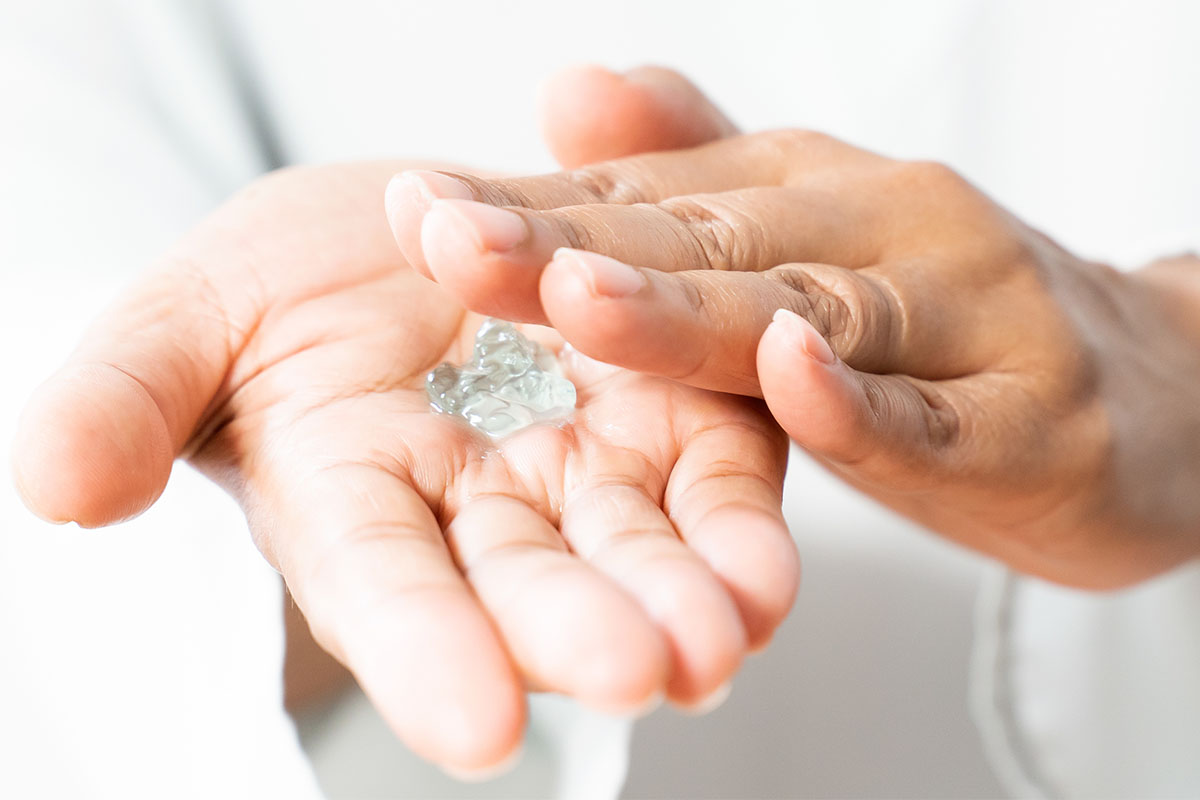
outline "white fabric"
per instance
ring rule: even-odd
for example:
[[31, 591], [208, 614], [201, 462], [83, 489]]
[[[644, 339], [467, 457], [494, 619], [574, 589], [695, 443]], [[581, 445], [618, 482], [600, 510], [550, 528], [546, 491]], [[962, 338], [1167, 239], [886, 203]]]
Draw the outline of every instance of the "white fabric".
[[797, 605], [768, 650], [747, 660], [725, 705], [705, 718], [659, 712], [636, 726], [626, 796], [630, 798], [996, 798], [1004, 791], [989, 769], [966, 705], [974, 598], [983, 564], [966, 550], [948, 546], [854, 492], [804, 455], [793, 451], [785, 507], [802, 554], [804, 577]]
[[[219, 199], [278, 158], [294, 163], [385, 156], [433, 157], [517, 171], [552, 168], [536, 135], [533, 87], [558, 66], [587, 60], [623, 67], [645, 62], [671, 64], [693, 77], [744, 127], [812, 126], [889, 154], [946, 160], [1023, 217], [1084, 255], [1126, 262], [1158, 242], [1200, 240], [1200, 107], [1199, 4], [1143, 2], [606, 2], [602, 4], [260, 0], [62, 1], [6, 4], [0, 19], [0, 160], [0, 281], [6, 390], [0, 404], [0, 434], [7, 440], [23, 397], [66, 351], [92, 309]], [[183, 468], [159, 507], [135, 523], [102, 533], [51, 529], [28, 518], [6, 487], [0, 499], [0, 797], [306, 796], [316, 792], [279, 704], [278, 583], [250, 547], [235, 508]], [[1200, 794], [1196, 698], [1200, 688], [1200, 600], [1185, 575], [1130, 593], [1094, 597], [1023, 584], [1004, 628], [1004, 685], [1014, 687], [1011, 722], [1050, 794]], [[808, 550], [846, 556], [814, 558], [800, 603], [840, 613], [830, 586], [873, 579], [860, 560], [907, 533], [905, 525], [854, 502], [794, 494], [814, 476], [802, 466], [789, 484], [791, 518]], [[773, 761], [726, 762], [765, 795], [881, 793], [919, 797], [933, 764], [912, 747], [882, 746], [877, 783], [855, 782], [866, 755], [857, 740], [826, 737], [820, 714], [792, 732], [814, 756], [806, 774], [779, 772], [779, 782], [758, 780]], [[899, 669], [879, 672], [874, 694], [831, 683], [851, 669], [822, 671], [852, 717], [883, 741], [965, 742], [951, 711], [900, 728], [872, 703], [922, 684], [926, 663], [896, 658]], [[930, 570], [924, 546], [897, 555], [896, 572], [949, 603], [960, 603], [979, 566], [957, 556]], [[759, 683], [739, 681], [734, 698], [788, 697], [807, 676], [777, 673]], [[968, 660], [966, 633], [921, 638], [942, 665]], [[877, 606], [880, 627], [912, 625], [899, 604]], [[991, 777], [973, 773], [955, 785], [962, 794], [987, 795]], [[885, 642], [849, 607], [837, 624]], [[675, 744], [664, 738], [642, 742], [633, 760], [665, 753]], [[569, 768], [561, 792], [584, 786], [589, 773]], [[599, 769], [588, 744], [564, 761]], [[930, 704], [965, 711], [965, 698], [951, 692]], [[984, 730], [996, 731], [994, 707], [982, 702]], [[616, 758], [602, 761], [615, 784], [624, 765]], [[828, 634], [811, 615], [799, 618], [813, 635]], [[821, 647], [821, 641], [795, 635], [795, 648]], [[560, 729], [568, 740], [582, 723], [564, 719]], [[862, 534], [854, 545], [836, 538], [847, 529]]]
[[1010, 575], [997, 578], [991, 602], [982, 603], [976, 705], [1001, 775], [1016, 797], [1195, 797], [1200, 783], [1200, 645], [1196, 610], [1200, 605], [1200, 565], [1191, 565], [1129, 590], [1100, 597]]
[[327, 795], [333, 798], [437, 798], [492, 797], [551, 798], [555, 800], [602, 800], [619, 795], [629, 756], [630, 726], [626, 720], [581, 710], [575, 703], [561, 696], [538, 694], [530, 696], [530, 720], [519, 761], [512, 770], [483, 784], [465, 786], [397, 744], [381, 717], [360, 691], [351, 691], [327, 707], [303, 713], [297, 721], [302, 744]]

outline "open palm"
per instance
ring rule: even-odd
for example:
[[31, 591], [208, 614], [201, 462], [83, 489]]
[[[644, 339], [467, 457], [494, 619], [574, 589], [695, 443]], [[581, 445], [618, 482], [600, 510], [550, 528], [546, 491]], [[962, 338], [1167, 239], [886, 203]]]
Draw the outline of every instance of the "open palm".
[[[424, 374], [442, 360], [462, 361], [480, 322], [403, 262], [385, 223], [381, 199], [387, 179], [405, 165], [391, 163], [291, 170], [264, 179], [234, 199], [188, 236], [154, 273], [99, 320], [71, 360], [32, 400], [18, 440], [16, 473], [31, 507], [52, 518], [102, 525], [138, 512], [156, 497], [180, 452], [241, 500], [260, 549], [282, 573], [320, 643], [350, 668], [397, 733], [421, 754], [450, 767], [471, 768], [496, 763], [516, 746], [524, 722], [524, 687], [568, 693], [598, 707], [631, 711], [662, 692], [687, 704], [714, 692], [734, 673], [747, 647], [763, 643], [786, 612], [796, 589], [797, 561], [779, 514], [786, 441], [759, 403], [616, 369], [568, 351], [561, 362], [580, 392], [575, 416], [563, 426], [538, 425], [495, 443], [455, 419], [430, 413], [423, 389]], [[552, 331], [529, 331], [555, 348]]]

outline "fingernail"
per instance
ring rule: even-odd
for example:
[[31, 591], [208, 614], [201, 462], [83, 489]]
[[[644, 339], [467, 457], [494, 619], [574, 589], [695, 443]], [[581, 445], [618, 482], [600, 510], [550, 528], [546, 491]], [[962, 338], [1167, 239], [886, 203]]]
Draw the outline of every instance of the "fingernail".
[[410, 170], [398, 174], [391, 179], [385, 192], [385, 204], [389, 214], [401, 211], [417, 210], [426, 211], [435, 199], [473, 199], [473, 193], [466, 184], [443, 174], [425, 170]]
[[807, 356], [827, 366], [837, 363], [837, 358], [828, 343], [810, 323], [802, 317], [784, 308], [780, 308], [774, 314], [772, 323], [781, 326], [786, 333], [799, 347]]
[[614, 259], [594, 253], [566, 248], [559, 248], [554, 255], [554, 261], [573, 268], [585, 280], [593, 296], [615, 298], [625, 297], [635, 293], [646, 285], [646, 279], [638, 270]]
[[442, 770], [451, 777], [463, 782], [472, 783], [478, 783], [491, 780], [509, 772], [519, 763], [523, 754], [523, 743], [506, 757], [495, 764], [480, 768], [463, 768], [447, 766], [442, 766]]
[[473, 238], [481, 251], [505, 252], [511, 250], [527, 238], [529, 231], [524, 219], [514, 212], [479, 202], [460, 199], [436, 199], [431, 206], [429, 214], [444, 214], [455, 220], [460, 227]]
[[680, 710], [687, 714], [699, 716], [710, 713], [722, 705], [730, 696], [732, 688], [732, 681], [726, 681], [711, 693], [693, 703], [679, 706]]

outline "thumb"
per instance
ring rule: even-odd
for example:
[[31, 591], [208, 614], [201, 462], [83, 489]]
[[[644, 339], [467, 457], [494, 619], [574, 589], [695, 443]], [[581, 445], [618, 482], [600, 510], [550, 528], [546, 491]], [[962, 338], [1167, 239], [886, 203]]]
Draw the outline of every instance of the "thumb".
[[757, 371], [764, 398], [777, 422], [797, 444], [817, 456], [849, 469], [858, 477], [896, 489], [912, 487], [953, 466], [949, 462], [958, 450], [959, 419], [956, 407], [942, 385], [901, 375], [877, 375], [854, 370], [838, 359], [824, 339], [807, 320], [781, 308], [763, 334], [757, 350]]
[[552, 76], [543, 87], [540, 104], [543, 136], [552, 154], [564, 168], [574, 168], [585, 164], [648, 152], [692, 147], [738, 133], [736, 126], [689, 80], [673, 70], [660, 67], [639, 67], [622, 75], [597, 66], [581, 66], [566, 69]]
[[20, 419], [13, 447], [13, 477], [24, 502], [36, 515], [54, 522], [75, 522], [85, 527], [96, 527], [129, 518], [143, 511], [163, 492], [173, 464], [220, 385], [228, 367], [232, 346], [224, 315], [215, 308], [211, 290], [188, 272], [163, 271], [147, 278], [97, 320], [68, 362], [32, 395]]

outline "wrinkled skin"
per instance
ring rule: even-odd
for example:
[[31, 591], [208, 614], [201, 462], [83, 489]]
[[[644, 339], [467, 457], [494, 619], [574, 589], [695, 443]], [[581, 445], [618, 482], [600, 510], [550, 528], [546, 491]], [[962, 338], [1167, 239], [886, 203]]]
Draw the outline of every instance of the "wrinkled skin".
[[[707, 391], [601, 364], [575, 352], [561, 360], [580, 393], [574, 418], [558, 426], [534, 426], [495, 444], [460, 421], [430, 412], [422, 384], [431, 366], [465, 358], [480, 320], [407, 266], [386, 225], [382, 193], [390, 176], [413, 165], [394, 162], [286, 170], [263, 179], [239, 194], [182, 240], [153, 272], [100, 317], [65, 366], [34, 395], [23, 417], [15, 448], [15, 475], [28, 505], [47, 519], [101, 526], [139, 513], [162, 492], [174, 458], [182, 454], [240, 500], [262, 553], [279, 569], [320, 644], [347, 666], [396, 732], [417, 752], [456, 773], [495, 767], [514, 751], [523, 730], [526, 687], [566, 693], [596, 707], [628, 714], [664, 694], [683, 705], [701, 702], [723, 688], [749, 648], [764, 645], [790, 606], [796, 590], [799, 563], [779, 510], [787, 441], [760, 401]], [[720, 135], [728, 125], [694, 88], [674, 74], [651, 70], [623, 79], [595, 69], [563, 77], [571, 94], [596, 92], [626, 117], [627, 137], [590, 148], [579, 131], [548, 126], [551, 145], [567, 160], [672, 144]], [[557, 351], [562, 340], [545, 328], [526, 331]]]
[[[1131, 276], [1076, 257], [1009, 214], [946, 166], [883, 158], [818, 133], [790, 129], [726, 139], [687, 150], [624, 158], [552, 175], [491, 180], [467, 174], [408, 173], [390, 184], [391, 224], [409, 260], [475, 311], [553, 326], [578, 350], [604, 361], [706, 388], [765, 398], [774, 416], [793, 439], [845, 480], [947, 537], [1001, 559], [1018, 570], [1075, 586], [1105, 589], [1134, 583], [1196, 557], [1200, 547], [1200, 267], [1194, 257], [1180, 257]], [[407, 199], [419, 190], [428, 196], [419, 215]]]

